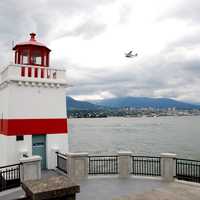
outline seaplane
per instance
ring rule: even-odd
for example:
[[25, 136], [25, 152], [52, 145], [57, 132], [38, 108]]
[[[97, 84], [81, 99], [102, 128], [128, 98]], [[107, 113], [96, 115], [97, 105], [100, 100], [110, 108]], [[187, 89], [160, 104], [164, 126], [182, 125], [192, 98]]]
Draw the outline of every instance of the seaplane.
[[129, 58], [136, 57], [139, 55], [137, 53], [133, 54], [132, 55], [132, 51], [127, 52], [129, 53], [125, 53], [125, 57]]

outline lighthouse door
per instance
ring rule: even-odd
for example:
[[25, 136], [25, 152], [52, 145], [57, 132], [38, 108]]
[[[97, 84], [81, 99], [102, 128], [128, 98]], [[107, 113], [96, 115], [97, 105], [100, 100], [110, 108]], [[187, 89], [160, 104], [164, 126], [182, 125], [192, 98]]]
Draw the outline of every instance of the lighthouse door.
[[33, 135], [32, 138], [32, 153], [33, 155], [37, 155], [41, 156], [42, 159], [41, 164], [41, 168], [44, 169], [46, 168], [46, 136], [44, 135]]

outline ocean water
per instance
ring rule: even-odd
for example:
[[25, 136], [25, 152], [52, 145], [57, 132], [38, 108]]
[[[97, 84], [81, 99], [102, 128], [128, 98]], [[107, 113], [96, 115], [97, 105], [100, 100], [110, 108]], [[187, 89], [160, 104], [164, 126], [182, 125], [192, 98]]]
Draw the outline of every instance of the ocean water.
[[70, 152], [87, 152], [90, 154], [111, 154], [121, 150], [128, 150], [137, 155], [153, 155], [157, 156], [161, 153], [167, 152], [176, 153], [178, 157], [183, 158], [197, 159], [200, 160], [200, 116], [190, 116], [186, 117], [158, 117], [150, 118], [146, 117], [140, 118], [124, 118], [120, 117], [102, 118], [95, 118], [69, 119], [69, 132]]

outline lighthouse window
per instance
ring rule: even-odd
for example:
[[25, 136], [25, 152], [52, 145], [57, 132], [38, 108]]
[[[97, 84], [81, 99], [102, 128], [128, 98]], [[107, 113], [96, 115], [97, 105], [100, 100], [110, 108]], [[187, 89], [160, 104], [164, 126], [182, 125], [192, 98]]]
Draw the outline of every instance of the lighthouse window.
[[24, 136], [23, 135], [21, 136], [16, 136], [16, 141], [23, 141], [24, 140]]
[[23, 50], [22, 55], [22, 64], [28, 64], [28, 50]]
[[31, 58], [32, 64], [41, 65], [42, 60], [41, 53], [40, 51], [33, 51], [32, 53], [32, 57]]

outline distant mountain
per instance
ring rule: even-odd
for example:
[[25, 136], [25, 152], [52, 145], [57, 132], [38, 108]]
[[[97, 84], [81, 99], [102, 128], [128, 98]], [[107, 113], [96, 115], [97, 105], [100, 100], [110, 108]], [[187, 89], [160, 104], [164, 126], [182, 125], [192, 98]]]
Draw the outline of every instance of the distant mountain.
[[124, 97], [108, 99], [86, 102], [88, 101], [79, 101], [67, 96], [66, 98], [67, 106], [68, 110], [97, 110], [105, 108], [122, 108], [126, 107], [145, 108], [151, 107], [154, 108], [170, 108], [174, 107], [178, 109], [195, 109], [200, 108], [200, 105], [187, 103], [166, 98], [158, 98], [138, 97]]
[[96, 110], [101, 108], [103, 106], [99, 106], [85, 101], [79, 101], [72, 98], [68, 96], [66, 97], [67, 109], [70, 110]]
[[200, 108], [200, 106], [198, 105], [191, 104], [178, 101], [166, 98], [156, 98], [138, 97], [123, 97], [119, 98], [114, 98], [102, 100], [94, 101], [90, 102], [97, 105], [115, 108], [131, 107], [140, 108], [145, 108], [149, 107], [156, 108], [170, 108], [174, 107], [178, 109], [191, 109]]

